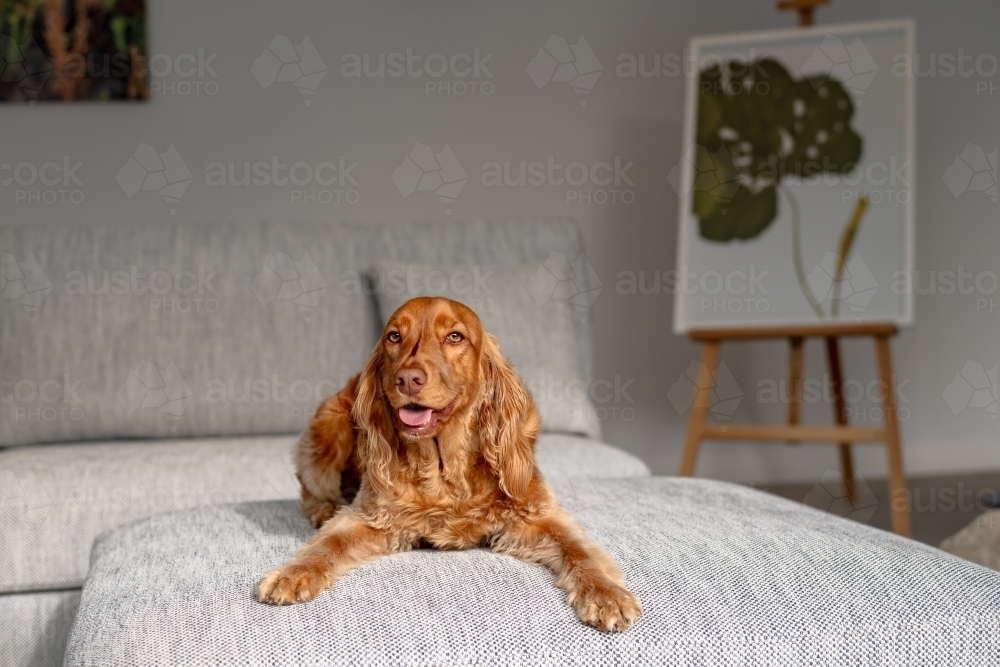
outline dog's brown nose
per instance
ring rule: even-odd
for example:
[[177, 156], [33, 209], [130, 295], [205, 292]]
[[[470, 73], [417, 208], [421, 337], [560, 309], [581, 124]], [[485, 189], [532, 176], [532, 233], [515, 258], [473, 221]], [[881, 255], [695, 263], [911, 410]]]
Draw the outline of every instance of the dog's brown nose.
[[410, 396], [417, 395], [426, 383], [426, 374], [418, 368], [402, 368], [396, 374], [395, 379], [396, 387], [403, 393]]

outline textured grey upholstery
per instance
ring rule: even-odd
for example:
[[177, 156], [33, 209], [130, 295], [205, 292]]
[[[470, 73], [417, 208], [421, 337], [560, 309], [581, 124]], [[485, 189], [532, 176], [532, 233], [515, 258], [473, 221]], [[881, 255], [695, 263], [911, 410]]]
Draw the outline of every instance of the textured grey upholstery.
[[0, 594], [0, 664], [4, 667], [56, 667], [62, 665], [68, 636], [80, 602], [81, 591], [76, 589], [16, 594]]
[[[573, 261], [583, 252], [578, 228], [568, 221], [447, 221], [402, 225], [239, 223], [208, 226], [181, 222], [136, 222], [112, 229], [38, 224], [0, 225], [0, 449], [0, 493], [0, 662], [30, 652], [32, 664], [60, 664], [59, 646], [73, 614], [57, 597], [78, 595], [96, 534], [159, 512], [216, 503], [293, 497], [296, 492], [287, 457], [292, 435], [303, 428], [319, 400], [360, 370], [380, 330], [374, 299], [363, 287], [361, 278], [376, 261], [539, 266], [554, 253]], [[572, 479], [575, 474], [649, 474], [642, 462], [604, 445], [551, 433], [539, 444], [538, 457], [542, 469], [556, 478]], [[588, 323], [577, 323], [577, 339], [586, 357], [581, 363], [583, 377], [590, 379], [592, 340]], [[582, 273], [577, 283], [585, 287], [593, 277]]]
[[[441, 266], [490, 266], [494, 267], [551, 266], [559, 278], [571, 279], [574, 292], [589, 294], [596, 298], [595, 290], [601, 289], [600, 280], [584, 262], [578, 263], [584, 251], [580, 230], [574, 222], [563, 220], [513, 220], [500, 223], [478, 220], [471, 223], [454, 219], [414, 223], [378, 229], [371, 253], [376, 262], [397, 262], [407, 264], [431, 264]], [[575, 319], [582, 355], [582, 376], [588, 382], [593, 379], [593, 341], [591, 323], [585, 316], [588, 308], [581, 308], [579, 317]], [[570, 295], [552, 291], [550, 298], [570, 300]], [[544, 295], [551, 294], [542, 286], [538, 286]]]
[[[297, 435], [247, 438], [172, 440], [60, 445], [0, 450], [0, 592], [75, 587], [83, 584], [93, 539], [103, 531], [162, 512], [210, 504], [298, 497], [298, 487], [289, 455]], [[537, 458], [541, 471], [555, 479], [579, 476], [618, 476], [649, 475], [649, 470], [639, 459], [603, 443], [566, 435], [543, 434], [537, 446]]]
[[585, 434], [598, 438], [600, 433], [599, 422], [590, 394], [593, 387], [584, 376], [584, 355], [576, 321], [578, 314], [567, 299], [542, 299], [532, 294], [528, 287], [540, 268], [536, 265], [520, 267], [456, 266], [446, 267], [422, 264], [378, 263], [372, 273], [372, 282], [381, 322], [385, 322], [405, 302], [417, 296], [445, 296], [464, 303], [478, 314], [487, 330], [497, 337], [503, 353], [514, 365], [531, 392], [541, 415], [544, 429]]
[[15, 269], [36, 266], [43, 276], [24, 282], [31, 295], [43, 292], [34, 285], [50, 284], [38, 307], [10, 298], [0, 299], [0, 361], [6, 386], [0, 408], [0, 446], [83, 440], [286, 433], [298, 430], [323, 395], [333, 393], [363, 366], [372, 345], [373, 308], [367, 295], [336, 290], [336, 278], [345, 271], [365, 269], [370, 232], [363, 228], [294, 224], [237, 224], [205, 226], [171, 223], [117, 225], [115, 229], [2, 225], [0, 232], [6, 275], [18, 276]]
[[162, 512], [215, 503], [292, 498], [298, 495], [289, 455], [296, 436], [250, 438], [132, 441], [40, 446], [0, 450], [0, 531], [0, 592], [79, 587], [83, 583], [94, 538], [103, 531]]
[[[323, 396], [334, 392], [363, 367], [380, 328], [373, 300], [361, 283], [362, 274], [374, 263], [383, 260], [451, 265], [477, 263], [499, 266], [540, 265], [554, 252], [575, 260], [583, 250], [577, 225], [566, 221], [527, 221], [467, 222], [450, 220], [397, 226], [373, 226], [252, 223], [217, 225], [138, 223], [114, 229], [34, 225], [0, 225], [0, 362], [4, 383], [0, 390], [0, 446], [120, 438], [171, 438], [297, 432]], [[590, 380], [592, 347], [589, 323], [578, 323], [585, 379]], [[581, 274], [580, 285], [591, 278]]]
[[313, 603], [278, 608], [256, 603], [251, 592], [261, 573], [283, 562], [312, 532], [292, 502], [248, 503], [159, 515], [109, 534], [98, 542], [67, 652], [67, 667], [127, 665], [609, 665], [703, 666], [736, 665], [925, 666], [994, 664], [1000, 652], [1000, 574], [917, 543], [743, 487], [696, 479], [636, 478], [556, 483], [557, 492], [585, 528], [617, 558], [646, 613], [625, 635], [603, 634], [579, 623], [546, 569], [482, 550], [459, 552], [418, 551], [386, 557], [353, 571]]

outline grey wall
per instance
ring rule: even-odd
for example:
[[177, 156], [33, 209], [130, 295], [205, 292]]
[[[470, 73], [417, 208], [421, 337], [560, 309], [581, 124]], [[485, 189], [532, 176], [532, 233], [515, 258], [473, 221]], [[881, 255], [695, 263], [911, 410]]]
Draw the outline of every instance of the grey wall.
[[[675, 267], [677, 196], [665, 180], [681, 149], [684, 78], [669, 72], [650, 78], [617, 76], [620, 55], [681, 57], [691, 35], [791, 26], [794, 18], [774, 13], [771, 2], [643, 2], [461, 3], [205, 2], [149, 0], [149, 44], [158, 68], [180, 57], [181, 70], [154, 77], [153, 99], [148, 104], [2, 106], [1, 164], [79, 161], [79, 186], [0, 186], [3, 220], [63, 220], [75, 225], [128, 225], [138, 220], [299, 220], [406, 221], [445, 215], [445, 205], [429, 191], [402, 197], [390, 176], [418, 141], [439, 151], [448, 143], [470, 176], [451, 213], [460, 218], [573, 215], [585, 228], [589, 260], [606, 286], [593, 311], [598, 335], [598, 376], [626, 384], [625, 392], [605, 403], [605, 438], [644, 457], [659, 472], [675, 471], [686, 420], [666, 394], [700, 350], [671, 332], [671, 295], [618, 295], [616, 284], [619, 273], [664, 271]], [[916, 325], [895, 340], [894, 351], [902, 391], [905, 461], [909, 471], [966, 470], [998, 465], [1000, 452], [993, 376], [993, 413], [973, 407], [954, 413], [942, 396], [962, 367], [994, 369], [1000, 355], [1000, 292], [928, 295], [916, 298]], [[996, 204], [982, 191], [953, 196], [941, 177], [968, 142], [992, 151], [1000, 142], [1000, 77], [995, 71], [964, 76], [940, 70], [918, 80], [917, 263], [923, 284], [947, 270], [994, 276], [1000, 272], [1000, 218]], [[947, 54], [997, 57], [1000, 5], [985, 0], [959, 3], [840, 0], [819, 11], [820, 23], [906, 16], [917, 18], [920, 62]], [[834, 449], [708, 445], [698, 472], [739, 481], [814, 480], [837, 463]], [[631, 182], [589, 187], [590, 201], [573, 200], [565, 185], [491, 187], [481, 182], [485, 163], [549, 160], [559, 163], [621, 161]], [[269, 161], [358, 164], [342, 186], [210, 186], [205, 179], [211, 162]], [[340, 72], [345, 54], [405, 54], [409, 47], [417, 55], [489, 54], [485, 70], [467, 76], [346, 78]], [[736, 419], [781, 419], [784, 406], [760, 400], [760, 383], [784, 378], [785, 349], [778, 342], [730, 345], [722, 355], [744, 393]], [[126, 197], [114, 177], [142, 142], [164, 151], [172, 143], [194, 176], [181, 201], [170, 205], [152, 191]], [[588, 42], [604, 70], [588, 95], [579, 95], [563, 82], [536, 88], [525, 68], [551, 34]], [[304, 95], [284, 81], [263, 88], [250, 68], [277, 33], [298, 42], [308, 35], [328, 69], [314, 94]], [[846, 373], [866, 386], [874, 377], [872, 350], [860, 342], [845, 345]], [[882, 451], [873, 447], [858, 459], [863, 476], [884, 472]], [[827, 419], [830, 405], [820, 401], [806, 406], [806, 419]], [[807, 367], [819, 374], [824, 362], [816, 343], [808, 349]], [[61, 198], [63, 190], [82, 203], [34, 203], [21, 198]], [[866, 399], [851, 404], [856, 414], [867, 415], [873, 404]], [[211, 61], [201, 72], [188, 70], [201, 53]], [[329, 197], [330, 203], [293, 200], [298, 197]]]

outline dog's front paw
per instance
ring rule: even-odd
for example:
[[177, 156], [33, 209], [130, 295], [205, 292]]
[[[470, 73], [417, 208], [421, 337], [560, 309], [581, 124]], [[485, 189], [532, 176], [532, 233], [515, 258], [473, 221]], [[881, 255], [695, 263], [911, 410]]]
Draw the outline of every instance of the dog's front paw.
[[572, 592], [568, 597], [568, 601], [572, 605], [580, 619], [585, 623], [603, 631], [616, 632], [625, 632], [642, 613], [642, 607], [637, 597], [625, 588], [611, 581], [605, 582], [594, 582], [580, 590]]
[[277, 605], [291, 604], [310, 601], [316, 597], [328, 587], [330, 582], [327, 574], [318, 568], [299, 564], [290, 563], [266, 573], [256, 587], [256, 597], [261, 602]]

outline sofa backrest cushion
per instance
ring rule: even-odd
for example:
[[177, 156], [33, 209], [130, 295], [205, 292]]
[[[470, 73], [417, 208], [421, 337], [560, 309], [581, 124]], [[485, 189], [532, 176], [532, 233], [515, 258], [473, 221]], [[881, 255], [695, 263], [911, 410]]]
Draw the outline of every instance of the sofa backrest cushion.
[[601, 282], [586, 261], [581, 233], [576, 222], [567, 219], [525, 220], [518, 219], [498, 221], [477, 220], [472, 222], [453, 220], [414, 223], [401, 226], [387, 226], [377, 230], [372, 249], [373, 263], [390, 262], [444, 266], [481, 266], [504, 267], [536, 266], [553, 282], [538, 286], [553, 298], [567, 300], [578, 314], [575, 323], [582, 351], [583, 377], [590, 382], [593, 374], [593, 335], [589, 309], [601, 288]]
[[496, 268], [478, 265], [457, 267], [389, 262], [376, 264], [370, 276], [370, 284], [376, 297], [381, 322], [387, 322], [392, 313], [410, 299], [419, 296], [444, 296], [463, 303], [477, 313], [487, 331], [496, 336], [503, 353], [513, 364], [533, 396], [542, 418], [543, 430], [598, 435], [596, 412], [589, 398], [589, 386], [583, 375], [583, 355], [575, 321], [577, 315], [568, 300], [556, 299], [535, 289], [539, 266], [529, 266]]
[[362, 271], [371, 234], [368, 228], [332, 225], [243, 223], [215, 225], [156, 224], [92, 228], [23, 226], [0, 229], [3, 283], [0, 287], [0, 415], [0, 446], [59, 441], [278, 433], [298, 431], [305, 426], [320, 398], [333, 392], [362, 367], [372, 345], [374, 309], [369, 296], [336, 288], [345, 273]]
[[[134, 223], [85, 228], [68, 225], [0, 225], [0, 447], [35, 443], [138, 438], [229, 436], [298, 432], [306, 426], [318, 403], [362, 369], [381, 329], [373, 296], [361, 284], [366, 271], [379, 261], [456, 265], [549, 266], [542, 273], [552, 281], [583, 253], [579, 230], [571, 221], [443, 221], [386, 225], [286, 223]], [[592, 347], [589, 324], [576, 317], [583, 380], [590, 382]], [[574, 310], [595, 292], [584, 289], [597, 278], [580, 269], [574, 279], [559, 284], [575, 291]], [[553, 298], [571, 298], [545, 281], [542, 290], [553, 290]]]

